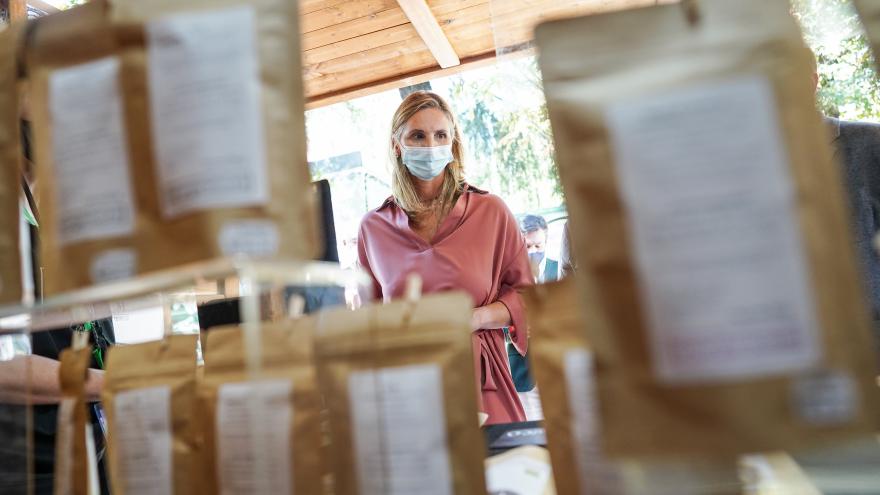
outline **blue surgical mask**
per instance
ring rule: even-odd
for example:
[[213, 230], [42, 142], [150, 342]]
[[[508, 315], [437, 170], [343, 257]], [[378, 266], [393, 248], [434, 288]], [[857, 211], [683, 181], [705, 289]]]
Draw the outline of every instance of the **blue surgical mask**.
[[535, 264], [539, 264], [543, 261], [545, 254], [543, 251], [536, 251], [538, 252], [533, 252], [528, 254], [528, 256], [531, 262]]
[[452, 144], [430, 147], [408, 147], [401, 144], [402, 155], [401, 157], [402, 161], [412, 175], [422, 180], [428, 181], [438, 176], [445, 169], [446, 165], [453, 161]]

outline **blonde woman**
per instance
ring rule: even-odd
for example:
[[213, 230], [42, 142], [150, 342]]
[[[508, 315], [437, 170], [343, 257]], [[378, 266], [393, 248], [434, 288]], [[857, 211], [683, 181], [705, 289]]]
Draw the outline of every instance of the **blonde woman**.
[[358, 241], [359, 263], [373, 277], [376, 294], [385, 300], [402, 297], [408, 274], [417, 273], [422, 277], [424, 292], [463, 290], [472, 296], [475, 308], [472, 317], [474, 359], [481, 399], [481, 410], [489, 415], [488, 424], [524, 421], [525, 416], [510, 374], [502, 327], [509, 327], [514, 346], [523, 356], [528, 349], [523, 305], [517, 290], [533, 282], [526, 247], [515, 219], [501, 199], [465, 183], [461, 135], [449, 105], [438, 95], [428, 92], [416, 92], [406, 98], [394, 114], [389, 145], [393, 165], [392, 196], [362, 219]]

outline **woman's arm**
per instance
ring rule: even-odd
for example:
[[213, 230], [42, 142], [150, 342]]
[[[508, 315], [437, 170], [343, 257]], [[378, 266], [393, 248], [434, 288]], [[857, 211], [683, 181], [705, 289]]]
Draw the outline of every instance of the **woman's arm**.
[[512, 322], [511, 315], [509, 310], [506, 305], [501, 302], [497, 301], [488, 305], [473, 309], [471, 327], [474, 332], [481, 329], [495, 329], [509, 326]]
[[[24, 404], [29, 402], [35, 404], [51, 404], [58, 403], [61, 398], [59, 375], [59, 361], [36, 355], [18, 356], [8, 361], [0, 362], [0, 401], [8, 403]], [[87, 401], [99, 401], [104, 382], [103, 371], [90, 369], [87, 381], [85, 385]]]

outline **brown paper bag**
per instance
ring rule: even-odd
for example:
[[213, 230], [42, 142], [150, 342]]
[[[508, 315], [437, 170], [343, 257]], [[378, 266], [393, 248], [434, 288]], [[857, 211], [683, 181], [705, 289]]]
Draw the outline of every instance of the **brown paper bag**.
[[140, 493], [151, 486], [150, 493], [187, 494], [196, 493], [202, 482], [197, 466], [196, 435], [198, 420], [194, 413], [196, 396], [196, 335], [173, 335], [161, 341], [111, 348], [108, 354], [104, 390], [101, 398], [107, 414], [108, 432], [109, 467], [112, 490], [114, 494]]
[[244, 254], [261, 257], [313, 259], [319, 251], [315, 197], [307, 165], [297, 3], [284, 0], [201, 0], [169, 1], [111, 0], [113, 21], [120, 26], [143, 23], [141, 34], [144, 50], [131, 56], [132, 77], [146, 98], [131, 102], [145, 118], [133, 124], [136, 182], [143, 193], [143, 210], [156, 221], [146, 227], [143, 262], [145, 269], [151, 270], [218, 257]]
[[[559, 493], [592, 495], [683, 494], [742, 494], [735, 458], [709, 464], [696, 459], [672, 460], [666, 458], [637, 462], [630, 460], [608, 460], [603, 456], [600, 446], [602, 431], [594, 381], [593, 354], [585, 336], [585, 326], [602, 324], [595, 313], [581, 314], [577, 289], [573, 279], [529, 287], [524, 294], [529, 320], [531, 368], [542, 385], [541, 393], [548, 450], [552, 461], [555, 484]], [[591, 300], [596, 297], [594, 289], [590, 286], [585, 297]]]
[[[328, 465], [323, 456], [320, 418], [321, 398], [318, 389], [312, 353], [313, 319], [304, 318], [264, 325], [260, 331], [262, 342], [262, 365], [258, 381], [251, 381], [245, 362], [245, 336], [239, 327], [212, 329], [208, 334], [204, 378], [199, 382], [198, 395], [203, 451], [200, 478], [205, 493], [220, 493], [219, 487], [225, 487], [234, 492], [285, 494], [322, 492], [322, 477]], [[263, 468], [258, 472], [255, 458], [263, 455]], [[264, 428], [259, 439], [253, 428]]]
[[335, 492], [340, 494], [389, 493], [416, 493], [438, 487], [436, 491], [461, 494], [484, 493], [483, 459], [485, 448], [478, 426], [470, 329], [472, 302], [465, 294], [449, 293], [425, 297], [417, 302], [396, 302], [381, 306], [368, 306], [357, 311], [335, 310], [320, 314], [316, 351], [321, 389], [330, 416]]
[[[86, 401], [85, 388], [91, 356], [91, 346], [87, 345], [88, 333], [74, 336], [74, 347], [62, 351], [60, 358], [59, 376], [62, 398], [59, 404], [55, 459], [54, 493], [61, 495], [91, 495], [99, 493], [95, 449]], [[77, 340], [83, 340], [78, 345]]]
[[129, 277], [143, 270], [138, 249], [144, 240], [137, 235], [146, 231], [133, 173], [127, 119], [130, 118], [123, 76], [127, 71], [116, 33], [106, 18], [106, 2], [100, 0], [37, 20], [28, 50], [28, 65], [34, 132], [38, 202], [41, 210], [41, 262], [44, 269], [44, 290], [47, 295], [110, 280]]
[[598, 297], [579, 299], [584, 310], [599, 315], [607, 324], [586, 327], [595, 352], [603, 427], [602, 439], [609, 455], [720, 455], [798, 447], [864, 433], [877, 427], [878, 406], [868, 321], [856, 267], [838, 168], [832, 161], [827, 134], [815, 110], [809, 56], [785, 1], [747, 0], [707, 0], [548, 23], [537, 30], [545, 88], [571, 220], [582, 288], [594, 282]]
[[20, 41], [23, 30], [22, 24], [13, 24], [0, 31], [0, 303], [21, 303], [22, 295], [21, 264], [19, 242], [21, 171], [22, 150], [20, 139], [20, 115], [18, 91], [18, 57], [21, 46]]

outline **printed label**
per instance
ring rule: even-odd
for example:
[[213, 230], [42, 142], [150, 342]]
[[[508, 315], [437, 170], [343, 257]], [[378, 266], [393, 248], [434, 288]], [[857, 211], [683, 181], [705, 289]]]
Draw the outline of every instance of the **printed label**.
[[845, 372], [823, 372], [800, 377], [793, 381], [792, 386], [796, 411], [801, 420], [816, 426], [830, 426], [843, 424], [851, 421], [855, 418], [857, 410], [857, 389], [854, 380]]
[[131, 186], [128, 155], [119, 78], [119, 60], [113, 56], [88, 63], [52, 71], [49, 80], [49, 106], [54, 167], [56, 212], [58, 223], [58, 238], [61, 245], [84, 241], [130, 235], [134, 230], [135, 210]]
[[416, 493], [432, 495], [452, 495], [452, 480], [446, 432], [441, 370], [436, 364], [424, 364], [355, 372], [350, 375], [348, 382], [359, 489], [360, 495], [399, 495]]
[[224, 256], [244, 255], [254, 257], [267, 257], [277, 254], [280, 242], [278, 230], [274, 222], [266, 220], [241, 220], [225, 223], [221, 229], [219, 236], [219, 245]]
[[[292, 470], [291, 427], [293, 415], [292, 400], [293, 383], [289, 380], [263, 380], [223, 384], [218, 391], [216, 432], [217, 438], [217, 465], [221, 494], [240, 495], [259, 493], [292, 494]], [[257, 472], [260, 466], [264, 472]]]
[[268, 191], [264, 135], [261, 109], [255, 12], [252, 7], [239, 7], [205, 13], [193, 13], [172, 16], [148, 23], [150, 100], [163, 214], [170, 219], [189, 212], [218, 208], [261, 205], [268, 202]]
[[771, 85], [764, 77], [750, 76], [697, 85], [611, 105], [606, 112], [622, 193], [629, 215], [629, 224], [647, 315], [654, 370], [660, 380], [669, 383], [733, 380], [805, 370], [819, 361], [821, 351], [812, 303], [811, 287], [801, 243], [796, 203]]
[[90, 269], [90, 274], [93, 282], [100, 283], [130, 278], [134, 276], [136, 272], [137, 260], [136, 252], [132, 249], [114, 249], [104, 251], [94, 257]]
[[119, 392], [114, 399], [114, 416], [115, 429], [109, 434], [115, 437], [116, 453], [122, 484], [127, 495], [165, 495], [173, 493], [172, 444], [172, 434], [170, 416], [170, 389], [167, 385]]

